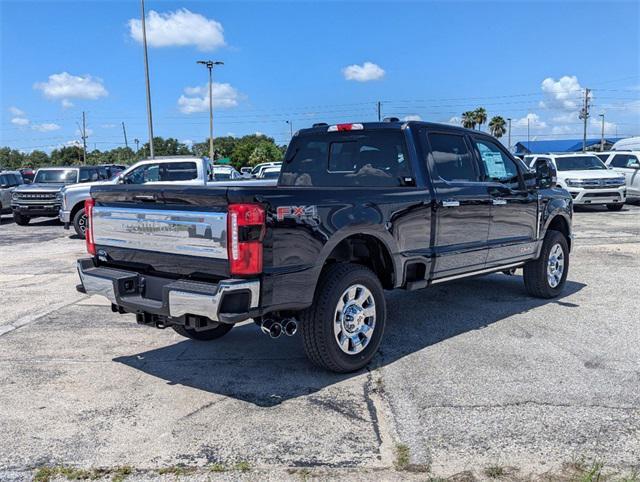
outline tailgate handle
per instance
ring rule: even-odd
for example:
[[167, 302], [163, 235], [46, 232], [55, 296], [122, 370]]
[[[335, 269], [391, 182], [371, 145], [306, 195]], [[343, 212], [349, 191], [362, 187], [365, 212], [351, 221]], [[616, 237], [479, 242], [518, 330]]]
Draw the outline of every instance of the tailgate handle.
[[146, 195], [138, 194], [140, 195], [135, 195], [132, 197], [136, 200], [138, 200], [148, 202], [154, 202], [157, 200], [156, 199], [155, 195]]

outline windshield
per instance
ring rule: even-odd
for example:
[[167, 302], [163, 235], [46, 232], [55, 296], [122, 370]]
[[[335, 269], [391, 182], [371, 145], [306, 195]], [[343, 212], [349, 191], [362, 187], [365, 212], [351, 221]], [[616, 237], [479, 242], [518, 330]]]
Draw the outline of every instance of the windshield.
[[570, 157], [563, 157], [555, 159], [558, 171], [592, 170], [606, 170], [607, 168], [601, 160], [595, 156], [572, 156]]
[[33, 183], [61, 183], [68, 184], [77, 183], [78, 173], [78, 169], [49, 169], [45, 170], [38, 170]]

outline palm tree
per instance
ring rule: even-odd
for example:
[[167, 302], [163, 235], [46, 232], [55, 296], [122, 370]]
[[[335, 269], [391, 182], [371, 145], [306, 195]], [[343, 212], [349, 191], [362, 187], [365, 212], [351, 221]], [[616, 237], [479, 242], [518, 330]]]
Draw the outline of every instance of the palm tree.
[[497, 138], [499, 138], [506, 133], [505, 122], [504, 118], [500, 116], [493, 116], [489, 122], [488, 126], [491, 134]]
[[478, 128], [481, 129], [482, 125], [487, 122], [487, 114], [486, 110], [482, 107], [478, 107], [473, 113], [475, 117], [476, 124], [478, 124]]
[[476, 123], [476, 119], [475, 112], [471, 111], [467, 111], [462, 113], [462, 126], [466, 128], [475, 129]]

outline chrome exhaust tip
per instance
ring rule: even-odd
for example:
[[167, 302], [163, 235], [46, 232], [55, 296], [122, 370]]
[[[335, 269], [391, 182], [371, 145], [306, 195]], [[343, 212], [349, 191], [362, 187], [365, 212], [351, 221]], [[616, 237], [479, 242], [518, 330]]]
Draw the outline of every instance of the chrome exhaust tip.
[[297, 321], [294, 319], [290, 319], [286, 321], [285, 321], [283, 325], [284, 333], [288, 336], [293, 336], [297, 333], [298, 325]]
[[262, 332], [274, 339], [282, 335], [283, 329], [282, 325], [278, 322], [272, 319], [267, 319], [261, 324], [261, 328]]

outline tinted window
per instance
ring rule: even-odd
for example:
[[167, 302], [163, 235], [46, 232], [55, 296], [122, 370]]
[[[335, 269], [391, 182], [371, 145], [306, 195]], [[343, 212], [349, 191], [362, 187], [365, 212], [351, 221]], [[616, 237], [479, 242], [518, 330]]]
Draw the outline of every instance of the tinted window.
[[475, 167], [472, 155], [467, 145], [463, 136], [452, 134], [439, 134], [435, 133], [428, 136], [431, 147], [431, 155], [433, 159], [435, 170], [435, 174], [445, 181], [478, 181], [478, 176]]
[[192, 180], [197, 178], [197, 167], [195, 162], [172, 162], [170, 163], [164, 163], [160, 165], [160, 181], [183, 181]]
[[146, 164], [136, 168], [128, 173], [123, 179], [125, 183], [130, 184], [141, 184], [149, 182], [159, 181], [159, 164]]
[[108, 179], [111, 177], [110, 174], [109, 170], [105, 167], [102, 166], [98, 168], [99, 179]]
[[62, 183], [69, 184], [78, 182], [78, 169], [48, 169], [46, 170], [38, 170], [34, 179], [34, 183]]
[[479, 154], [481, 163], [481, 167], [484, 172], [485, 181], [504, 183], [510, 187], [515, 188], [519, 186], [518, 170], [515, 162], [494, 143], [488, 140], [482, 139], [474, 139], [475, 144]]
[[80, 171], [79, 178], [79, 182], [90, 182], [97, 181], [98, 179], [98, 172], [96, 168], [81, 168]]
[[616, 154], [609, 166], [623, 168], [629, 167], [632, 164], [638, 163], [638, 159], [635, 155], [629, 154]]
[[606, 162], [609, 156], [609, 154], [596, 154], [596, 155], [602, 162]]
[[0, 185], [4, 187], [5, 186], [9, 186], [13, 184], [9, 181], [9, 179], [8, 175], [0, 175]]
[[557, 171], [591, 170], [603, 170], [607, 169], [600, 159], [592, 155], [580, 156], [562, 157], [556, 158]]
[[391, 187], [413, 185], [413, 180], [405, 148], [403, 134], [397, 130], [353, 131], [306, 135], [296, 138], [288, 150], [286, 159], [281, 168], [280, 185], [319, 186], [329, 187], [336, 186]]

